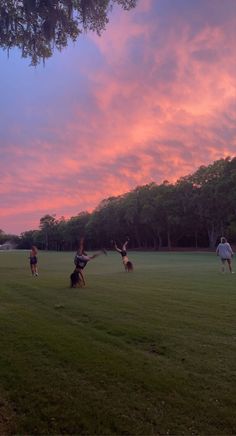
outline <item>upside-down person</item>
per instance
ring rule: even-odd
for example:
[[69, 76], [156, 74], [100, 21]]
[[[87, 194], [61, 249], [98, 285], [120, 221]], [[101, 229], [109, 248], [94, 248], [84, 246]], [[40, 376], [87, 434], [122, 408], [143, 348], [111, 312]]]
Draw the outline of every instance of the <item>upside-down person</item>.
[[79, 278], [82, 282], [83, 285], [85, 285], [84, 275], [83, 274], [83, 270], [89, 261], [97, 257], [101, 254], [107, 254], [105, 250], [101, 250], [101, 252], [93, 254], [92, 256], [88, 256], [86, 252], [84, 250], [84, 238], [81, 238], [79, 247], [75, 255], [74, 261], [75, 267], [76, 265], [75, 272], [77, 272], [79, 274]]
[[115, 250], [121, 254], [123, 264], [126, 272], [130, 272], [133, 271], [133, 265], [131, 261], [129, 259], [127, 255], [127, 247], [129, 240], [128, 238], [123, 245], [121, 249], [117, 247], [116, 241], [114, 241], [114, 244]]

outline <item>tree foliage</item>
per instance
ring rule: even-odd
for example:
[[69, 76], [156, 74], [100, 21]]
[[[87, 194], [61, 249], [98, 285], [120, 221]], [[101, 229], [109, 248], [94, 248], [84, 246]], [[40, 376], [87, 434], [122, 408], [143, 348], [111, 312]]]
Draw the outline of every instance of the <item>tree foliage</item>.
[[[152, 183], [138, 187], [123, 195], [103, 200], [92, 213], [81, 212], [67, 220], [63, 217], [57, 219], [55, 215], [45, 215], [40, 219], [39, 230], [24, 232], [20, 238], [20, 247], [27, 248], [35, 244], [41, 249], [64, 250], [73, 250], [77, 248], [81, 237], [85, 238], [87, 248], [89, 249], [114, 246], [111, 242], [115, 240], [120, 244], [129, 236], [130, 240], [129, 246], [142, 249], [155, 249], [179, 247], [214, 247], [222, 234], [231, 238], [231, 242], [236, 242], [236, 157], [232, 159], [228, 158], [219, 160], [208, 166], [202, 166], [194, 173], [179, 179], [174, 185], [166, 181], [159, 185]], [[6, 240], [6, 235], [1, 230], [0, 240]]]
[[0, 3], [0, 46], [9, 51], [13, 47], [19, 47], [22, 53], [22, 57], [26, 57], [31, 59], [31, 65], [37, 65], [42, 59], [43, 61], [52, 56], [54, 48], [61, 50], [66, 47], [70, 39], [75, 42], [80, 34], [85, 31], [95, 31], [99, 36], [105, 28], [109, 20], [108, 16], [110, 11], [115, 3], [119, 4], [123, 9], [128, 10], [136, 6], [136, 0], [2, 0]]

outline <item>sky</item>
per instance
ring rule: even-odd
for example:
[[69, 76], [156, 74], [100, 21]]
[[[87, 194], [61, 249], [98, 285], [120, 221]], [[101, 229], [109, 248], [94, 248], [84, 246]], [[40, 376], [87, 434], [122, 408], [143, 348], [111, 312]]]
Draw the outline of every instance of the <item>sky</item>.
[[15, 49], [8, 54], [0, 48], [0, 228], [6, 233], [20, 234], [25, 231], [38, 228], [40, 219], [46, 214], [55, 214], [57, 219], [63, 216], [67, 219], [83, 211], [92, 211], [103, 199], [125, 193], [138, 186], [153, 182], [159, 184], [166, 180], [174, 183], [180, 177], [192, 173], [202, 165], [208, 165], [218, 159], [236, 155], [236, 0], [138, 0], [136, 8], [128, 12], [117, 7], [111, 12], [106, 30], [99, 37], [94, 33], [85, 33], [61, 52], [57, 52], [43, 65], [31, 68], [29, 60], [21, 58], [21, 53]]

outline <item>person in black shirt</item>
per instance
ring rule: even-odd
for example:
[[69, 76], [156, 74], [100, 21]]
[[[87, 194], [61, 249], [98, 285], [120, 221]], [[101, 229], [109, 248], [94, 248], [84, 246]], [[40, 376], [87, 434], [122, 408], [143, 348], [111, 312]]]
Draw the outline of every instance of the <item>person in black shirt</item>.
[[37, 265], [38, 261], [37, 254], [37, 248], [36, 246], [32, 246], [31, 249], [29, 258], [30, 260], [30, 266], [31, 272], [33, 276], [38, 276], [38, 272]]
[[85, 285], [84, 275], [83, 274], [83, 270], [89, 261], [95, 258], [101, 254], [107, 254], [105, 249], [101, 250], [101, 252], [93, 254], [92, 256], [88, 256], [86, 252], [84, 250], [84, 238], [81, 238], [79, 248], [76, 253], [74, 259], [75, 269], [74, 273], [78, 273], [79, 280], [82, 281], [82, 284]]
[[117, 245], [115, 240], [114, 243], [115, 250], [121, 254], [123, 264], [126, 272], [129, 272], [133, 271], [133, 266], [132, 262], [129, 259], [127, 255], [127, 247], [129, 240], [130, 239], [127, 239], [120, 250]]

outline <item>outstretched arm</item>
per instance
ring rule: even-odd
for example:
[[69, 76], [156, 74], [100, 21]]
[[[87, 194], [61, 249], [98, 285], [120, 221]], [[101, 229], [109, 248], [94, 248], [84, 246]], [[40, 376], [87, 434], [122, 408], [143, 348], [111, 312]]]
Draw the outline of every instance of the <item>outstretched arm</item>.
[[121, 253], [122, 250], [118, 248], [116, 243], [114, 240], [114, 246], [116, 251], [120, 253]]
[[91, 260], [95, 258], [101, 254], [102, 253], [96, 253], [91, 256], [89, 256], [90, 260]]
[[126, 240], [126, 241], [123, 245], [122, 249], [125, 250], [126, 250], [126, 248], [128, 244], [129, 240]]

